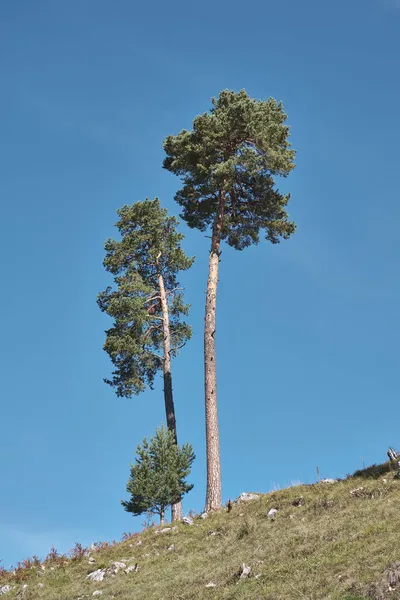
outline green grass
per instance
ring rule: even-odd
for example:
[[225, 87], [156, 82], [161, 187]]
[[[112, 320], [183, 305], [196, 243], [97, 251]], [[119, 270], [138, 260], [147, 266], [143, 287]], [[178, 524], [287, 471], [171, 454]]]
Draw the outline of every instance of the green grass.
[[[395, 480], [388, 463], [385, 468], [377, 468], [368, 474], [368, 470], [331, 485], [323, 484], [297, 486], [263, 495], [257, 500], [236, 505], [229, 514], [224, 510], [203, 519], [197, 518], [193, 526], [178, 524], [176, 531], [156, 535], [151, 528], [139, 536], [93, 554], [97, 563], [90, 565], [87, 557], [52, 568], [48, 565], [43, 573], [36, 566], [23, 572], [24, 581], [16, 582], [7, 574], [1, 578], [0, 586], [10, 582], [14, 589], [3, 598], [17, 598], [25, 600], [73, 600], [91, 598], [95, 590], [102, 590], [101, 600], [203, 600], [305, 600], [360, 600], [364, 598], [400, 598], [400, 588], [387, 594], [381, 583], [390, 564], [400, 560], [400, 480]], [[87, 573], [123, 559], [129, 564], [138, 563], [139, 571], [126, 575], [122, 573], [98, 583], [91, 583], [85, 580]], [[251, 566], [252, 572], [248, 579], [238, 580], [236, 575], [242, 563]], [[280, 508], [274, 521], [266, 517], [271, 507]], [[350, 490], [364, 486], [364, 493], [358, 497], [352, 497]], [[291, 503], [300, 496], [304, 497], [302, 506], [296, 507]], [[213, 588], [204, 587], [210, 582], [217, 585]], [[141, 545], [133, 546], [136, 540], [141, 540]], [[29, 586], [22, 591], [24, 582]]]

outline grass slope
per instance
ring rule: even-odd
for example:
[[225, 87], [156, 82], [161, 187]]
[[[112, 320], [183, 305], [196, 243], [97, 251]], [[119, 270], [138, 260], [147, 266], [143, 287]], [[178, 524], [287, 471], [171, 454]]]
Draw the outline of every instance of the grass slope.
[[[196, 518], [192, 526], [179, 523], [176, 529], [157, 535], [154, 527], [116, 545], [93, 553], [95, 564], [89, 564], [87, 556], [53, 567], [48, 562], [45, 570], [35, 567], [23, 571], [16, 579], [5, 573], [0, 581], [0, 587], [8, 582], [13, 589], [4, 596], [5, 600], [16, 598], [26, 600], [74, 600], [93, 597], [93, 591], [103, 592], [94, 596], [104, 600], [116, 599], [155, 600], [223, 600], [281, 600], [320, 599], [355, 600], [359, 598], [400, 598], [400, 586], [389, 593], [385, 571], [391, 563], [400, 560], [400, 481], [394, 478], [390, 465], [386, 464], [334, 484], [319, 484], [293, 487], [263, 495], [257, 500], [235, 504], [230, 514], [223, 510], [204, 519]], [[86, 578], [87, 574], [97, 569], [109, 566], [114, 561], [123, 561], [127, 566], [138, 563], [138, 571], [126, 575], [123, 571], [99, 583], [91, 583]], [[235, 575], [243, 562], [252, 568], [249, 578], [238, 580]], [[267, 514], [270, 508], [279, 508], [274, 521]], [[303, 500], [301, 507], [291, 504], [301, 496]], [[360, 486], [364, 488], [356, 494], [349, 493]], [[211, 581], [216, 587], [205, 587]]]

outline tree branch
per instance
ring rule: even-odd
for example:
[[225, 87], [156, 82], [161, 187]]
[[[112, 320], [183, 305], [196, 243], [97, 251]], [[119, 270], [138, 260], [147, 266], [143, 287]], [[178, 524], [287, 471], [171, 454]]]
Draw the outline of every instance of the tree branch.
[[167, 292], [167, 297], [170, 294], [174, 293], [174, 292], [179, 290], [183, 291], [185, 289], [182, 287], [177, 287]]
[[151, 325], [144, 335], [144, 340], [146, 340], [151, 331], [155, 330], [159, 330], [160, 329], [160, 325]]
[[147, 349], [145, 351], [151, 355], [155, 357], [161, 361], [165, 360], [163, 359], [165, 358]]
[[171, 349], [169, 353], [170, 354], [175, 351], [179, 350], [180, 349], [185, 345], [186, 345], [187, 342], [186, 341], [184, 342], [180, 345]]

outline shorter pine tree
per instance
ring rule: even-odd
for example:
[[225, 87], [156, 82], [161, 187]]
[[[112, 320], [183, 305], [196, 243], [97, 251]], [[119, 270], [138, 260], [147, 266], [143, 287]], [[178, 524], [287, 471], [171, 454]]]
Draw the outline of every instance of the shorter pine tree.
[[186, 482], [186, 478], [190, 474], [191, 466], [195, 458], [192, 446], [187, 443], [181, 446], [177, 445], [173, 432], [162, 425], [148, 442], [145, 437], [142, 443], [138, 445], [135, 463], [131, 465], [130, 476], [126, 489], [131, 496], [128, 501], [121, 501], [126, 511], [136, 516], [146, 513], [159, 514], [161, 526], [164, 524], [165, 512], [167, 508], [181, 501], [182, 497], [194, 487]]

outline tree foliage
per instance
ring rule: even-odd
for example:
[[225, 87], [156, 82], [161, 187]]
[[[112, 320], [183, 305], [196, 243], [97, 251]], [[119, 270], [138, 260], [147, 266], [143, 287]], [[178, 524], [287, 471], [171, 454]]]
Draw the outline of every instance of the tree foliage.
[[220, 508], [222, 500], [217, 395], [216, 350], [215, 346], [217, 289], [221, 245], [223, 241], [239, 251], [259, 241], [261, 232], [272, 244], [287, 238], [295, 231], [295, 224], [288, 219], [286, 208], [290, 195], [280, 193], [275, 184], [276, 176], [286, 177], [294, 167], [295, 153], [288, 140], [289, 132], [282, 104], [271, 98], [265, 101], [254, 100], [243, 90], [237, 93], [226, 90], [220, 93], [218, 99], [212, 99], [211, 111], [194, 118], [192, 131], [184, 130], [175, 136], [168, 136], [163, 144], [166, 154], [163, 167], [181, 178], [183, 186], [175, 195], [176, 200], [183, 210], [181, 215], [190, 227], [204, 231], [211, 227], [212, 231], [206, 301], [204, 336], [205, 406], [206, 418], [207, 482], [206, 511]]
[[166, 154], [163, 167], [182, 178], [183, 186], [174, 198], [183, 209], [181, 217], [192, 227], [204, 231], [214, 223], [222, 191], [226, 198], [220, 235], [229, 245], [239, 250], [259, 241], [260, 231], [264, 232], [266, 238], [274, 244], [281, 238], [288, 238], [295, 230], [295, 224], [289, 221], [286, 208], [290, 195], [281, 194], [275, 185], [275, 176], [286, 177], [294, 167], [295, 153], [288, 140], [289, 128], [285, 123], [287, 118], [281, 103], [271, 98], [265, 101], [254, 100], [243, 90], [237, 93], [226, 90], [220, 93], [217, 99], [213, 98], [211, 111], [194, 118], [192, 131], [183, 130], [177, 136], [167, 136], [164, 145]]
[[135, 463], [131, 465], [130, 476], [127, 486], [127, 491], [130, 495], [130, 500], [121, 502], [126, 511], [136, 516], [148, 512], [159, 515], [163, 520], [166, 508], [180, 501], [185, 494], [192, 489], [194, 485], [186, 483], [186, 479], [190, 473], [191, 467], [195, 457], [191, 444], [185, 444], [180, 447], [176, 444], [173, 432], [162, 426], [156, 430], [155, 436], [148, 441], [144, 439], [141, 445], [138, 445]]
[[141, 393], [147, 386], [152, 387], [156, 373], [162, 366], [162, 357], [160, 353], [163, 343], [163, 335], [158, 276], [162, 275], [168, 295], [171, 343], [171, 357], [175, 356], [180, 348], [191, 336], [191, 329], [184, 319], [189, 310], [179, 286], [179, 273], [191, 267], [194, 259], [187, 256], [181, 246], [184, 236], [177, 231], [178, 220], [168, 214], [166, 209], [161, 208], [159, 200], [155, 198], [123, 207], [117, 211], [119, 218], [116, 225], [121, 236], [120, 240], [108, 239], [105, 244], [106, 256], [104, 262], [105, 269], [113, 274], [115, 286], [106, 288], [98, 297], [99, 307], [115, 320], [113, 326], [107, 330], [104, 348], [109, 355], [115, 367], [112, 379], [104, 380], [116, 389], [117, 395], [129, 397]]

